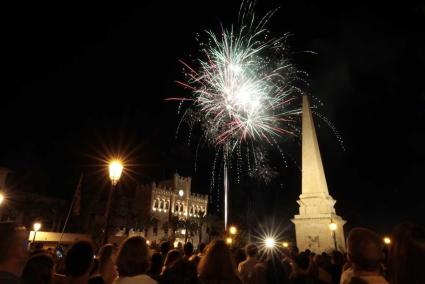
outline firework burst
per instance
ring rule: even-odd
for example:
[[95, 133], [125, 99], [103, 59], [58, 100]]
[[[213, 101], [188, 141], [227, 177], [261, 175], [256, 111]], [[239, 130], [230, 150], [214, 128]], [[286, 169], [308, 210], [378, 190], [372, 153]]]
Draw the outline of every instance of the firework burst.
[[[187, 122], [191, 130], [198, 124], [202, 131], [202, 140], [216, 148], [223, 155], [224, 175], [225, 201], [227, 205], [228, 176], [227, 172], [232, 155], [238, 156], [238, 164], [241, 160], [242, 148], [246, 149], [246, 159], [255, 161], [259, 148], [266, 144], [278, 147], [277, 138], [288, 135], [295, 135], [296, 131], [293, 121], [295, 115], [300, 113], [300, 109], [293, 102], [301, 92], [296, 86], [304, 73], [297, 70], [289, 59], [288, 52], [286, 46], [287, 34], [277, 38], [271, 37], [265, 26], [275, 11], [269, 12], [255, 25], [252, 3], [243, 3], [239, 15], [240, 23], [227, 29], [223, 28], [219, 34], [210, 31], [206, 31], [206, 40], [201, 42], [201, 56], [191, 65], [181, 61], [184, 66], [186, 81], [177, 82], [191, 91], [191, 97], [178, 97], [168, 99], [181, 101], [179, 109], [186, 103], [186, 107], [181, 120]], [[226, 204], [225, 215], [227, 216]], [[246, 20], [250, 19], [247, 25]]]

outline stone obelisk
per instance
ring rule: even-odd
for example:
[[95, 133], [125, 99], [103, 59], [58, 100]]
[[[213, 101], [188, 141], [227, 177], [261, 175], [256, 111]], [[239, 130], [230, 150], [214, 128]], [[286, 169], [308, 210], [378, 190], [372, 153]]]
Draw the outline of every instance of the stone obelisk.
[[334, 206], [336, 202], [329, 194], [321, 157], [311, 110], [307, 96], [303, 96], [302, 119], [302, 192], [297, 202], [299, 205], [299, 214], [294, 216], [292, 221], [295, 225], [297, 247], [302, 251], [308, 249], [314, 252], [319, 253], [332, 250], [336, 248], [341, 251], [345, 251], [345, 241], [343, 227], [346, 221], [336, 214]]

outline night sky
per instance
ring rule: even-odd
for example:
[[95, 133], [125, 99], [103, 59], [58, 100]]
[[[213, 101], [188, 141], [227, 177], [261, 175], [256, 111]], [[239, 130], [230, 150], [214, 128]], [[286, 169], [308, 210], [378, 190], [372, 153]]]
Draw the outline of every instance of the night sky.
[[[14, 170], [13, 188], [43, 193], [70, 199], [81, 171], [86, 175], [86, 186], [106, 187], [103, 160], [108, 152], [128, 155], [129, 171], [124, 178], [123, 187], [169, 177], [175, 172], [193, 176], [194, 191], [209, 194], [212, 150], [204, 149], [199, 162], [199, 171], [194, 172], [194, 147], [185, 144], [185, 137], [174, 138], [178, 119], [176, 103], [163, 101], [168, 97], [189, 94], [174, 82], [183, 79], [179, 59], [187, 60], [199, 54], [195, 34], [208, 29], [219, 31], [220, 25], [229, 26], [237, 16], [239, 1], [139, 1], [139, 6], [114, 6], [70, 3], [65, 6], [38, 3], [4, 8], [6, 22], [2, 30], [2, 46], [6, 48], [2, 53], [3, 85], [0, 106], [1, 129], [0, 150], [0, 165]], [[420, 197], [425, 169], [425, 31], [425, 1], [402, 1], [392, 4], [362, 4], [357, 2], [335, 5], [317, 1], [260, 1], [257, 6], [257, 14], [264, 14], [267, 10], [281, 7], [268, 26], [273, 35], [292, 34], [289, 41], [296, 66], [310, 74], [305, 91], [320, 99], [325, 104], [319, 111], [331, 120], [342, 136], [346, 150], [342, 149], [331, 129], [316, 118], [317, 131], [330, 193], [337, 201], [337, 212], [349, 221], [348, 226], [365, 225], [384, 233], [403, 220], [411, 220], [423, 224], [424, 199]], [[287, 221], [297, 210], [295, 201], [300, 193], [300, 155], [299, 138], [282, 144], [290, 160], [288, 169], [279, 169], [280, 174], [272, 184], [253, 186], [244, 176], [240, 184], [233, 184], [231, 217], [235, 218], [246, 209], [244, 202], [244, 190], [256, 191], [257, 217], [274, 215], [276, 219]]]

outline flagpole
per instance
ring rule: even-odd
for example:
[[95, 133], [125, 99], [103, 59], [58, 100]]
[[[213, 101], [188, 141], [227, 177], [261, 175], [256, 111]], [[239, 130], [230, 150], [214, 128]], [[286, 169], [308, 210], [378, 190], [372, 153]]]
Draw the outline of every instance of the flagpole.
[[58, 247], [60, 244], [65, 230], [70, 216], [76, 199], [76, 197], [78, 190], [80, 190], [82, 182], [83, 177], [83, 173], [82, 175], [81, 173], [80, 178], [75, 191], [74, 194], [70, 207], [68, 211], [67, 217], [63, 226], [61, 233], [60, 238], [58, 242]]

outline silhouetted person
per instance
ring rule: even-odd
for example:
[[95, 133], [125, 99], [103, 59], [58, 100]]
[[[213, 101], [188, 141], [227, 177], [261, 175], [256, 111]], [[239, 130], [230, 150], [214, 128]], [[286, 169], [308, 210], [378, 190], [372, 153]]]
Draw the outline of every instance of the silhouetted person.
[[168, 253], [170, 249], [170, 243], [167, 241], [165, 241], [161, 243], [160, 247], [160, 251], [163, 259], [165, 259], [166, 258]]
[[186, 260], [190, 260], [188, 259], [192, 256], [194, 248], [192, 243], [190, 242], [186, 242], [188, 243], [184, 244], [183, 250], [184, 254], [184, 259]]
[[242, 283], [238, 276], [235, 263], [230, 250], [226, 244], [223, 240], [215, 240], [207, 247], [205, 255], [202, 257], [198, 267], [198, 275], [200, 280], [202, 284], [214, 284], [218, 283], [223, 284], [238, 284]]
[[94, 274], [90, 279], [92, 283], [97, 279], [101, 278], [105, 284], [111, 284], [118, 276], [118, 272], [112, 258], [114, 254], [115, 248], [112, 244], [104, 244], [99, 251], [97, 258], [98, 263], [97, 268]]
[[294, 261], [294, 268], [291, 275], [290, 274], [291, 283], [296, 284], [314, 284], [319, 283], [316, 277], [312, 275], [311, 276], [310, 256], [307, 251], [307, 253], [303, 252], [295, 256]]
[[269, 254], [269, 255], [265, 261], [261, 263], [257, 263], [254, 268], [253, 279], [254, 281], [248, 283], [262, 284], [264, 283], [271, 284], [285, 284], [289, 283], [289, 280], [278, 253], [273, 253]]
[[69, 250], [66, 255], [65, 261], [66, 271], [70, 278], [70, 283], [75, 284], [84, 284], [89, 283], [90, 271], [92, 267], [94, 256], [94, 252], [93, 247], [90, 242], [84, 241], [80, 241], [73, 244]]
[[206, 244], [202, 242], [198, 244], [198, 254], [199, 256], [203, 256], [206, 246]]
[[2, 222], [0, 225], [0, 284], [11, 284], [20, 283], [20, 279], [21, 273], [28, 256], [27, 248], [28, 244], [28, 231], [23, 228], [18, 228], [14, 222]]
[[375, 283], [384, 284], [388, 283], [381, 273], [381, 264], [383, 259], [383, 255], [381, 245], [381, 240], [375, 232], [365, 228], [355, 228], [350, 231], [347, 241], [347, 248], [348, 258], [352, 267], [344, 271], [341, 277], [340, 283], [343, 284], [364, 282], [362, 283]]
[[389, 267], [391, 284], [400, 284], [405, 283], [414, 284], [425, 283], [425, 268], [424, 264], [425, 260], [425, 228], [415, 224], [405, 223], [399, 225], [395, 228], [389, 254]]
[[161, 254], [162, 253], [157, 252], [155, 253], [153, 253], [151, 259], [151, 265], [149, 270], [148, 275], [155, 280], [158, 281], [160, 280], [160, 275], [162, 270], [163, 264], [163, 258]]
[[332, 284], [333, 282], [331, 274], [327, 271], [328, 266], [329, 268], [329, 263], [327, 263], [327, 258], [326, 260], [327, 254], [319, 254], [314, 256], [314, 262], [316, 266], [316, 273], [318, 280], [322, 283]]
[[36, 254], [31, 257], [26, 263], [22, 273], [22, 282], [26, 284], [51, 284], [52, 282], [54, 263], [52, 256], [47, 254]]
[[162, 284], [189, 284], [193, 283], [194, 284], [198, 283], [196, 271], [196, 267], [190, 262], [182, 257], [180, 251], [176, 250], [170, 250], [164, 262], [164, 266], [161, 275], [159, 283]]
[[150, 264], [148, 252], [148, 249], [145, 238], [138, 236], [132, 236], [134, 237], [127, 238], [121, 245], [118, 252], [116, 262], [119, 274], [119, 278], [113, 283], [120, 284], [156, 284], [156, 281], [146, 274], [149, 269]]
[[238, 267], [238, 271], [240, 276], [243, 283], [253, 283], [253, 278], [254, 268], [255, 266], [258, 262], [258, 249], [256, 245], [254, 244], [247, 244], [245, 248], [246, 260], [239, 263]]
[[334, 250], [331, 254], [331, 264], [328, 269], [328, 271], [331, 275], [332, 277], [333, 283], [338, 284], [339, 284], [344, 263], [345, 263], [344, 256], [340, 251]]

